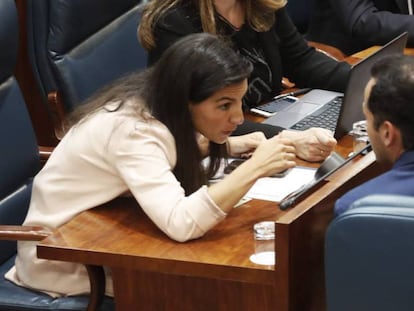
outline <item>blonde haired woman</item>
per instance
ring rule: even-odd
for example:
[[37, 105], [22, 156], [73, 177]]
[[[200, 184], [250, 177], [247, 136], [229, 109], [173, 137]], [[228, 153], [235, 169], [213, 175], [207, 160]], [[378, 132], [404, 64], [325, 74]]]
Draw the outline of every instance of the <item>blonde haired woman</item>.
[[[285, 10], [286, 0], [151, 0], [144, 10], [138, 34], [141, 43], [149, 52], [149, 65], [154, 64], [171, 44], [180, 38], [193, 33], [205, 32], [217, 34], [224, 40], [231, 41], [235, 49], [253, 64], [253, 71], [249, 78], [249, 83], [247, 92], [243, 99], [244, 107], [249, 108], [269, 100], [282, 91], [282, 77], [286, 77], [300, 87], [309, 87], [343, 91], [346, 86], [350, 68], [349, 64], [338, 62], [308, 46], [300, 33], [295, 28]], [[330, 150], [334, 147], [336, 142], [329, 131], [313, 128], [303, 132], [283, 131], [282, 135], [288, 137], [296, 142], [297, 155], [305, 160], [314, 161], [321, 160], [320, 150]], [[244, 121], [232, 135], [238, 135], [260, 130], [268, 137], [278, 134], [284, 128]], [[322, 157], [326, 157], [331, 152], [326, 152]]]
[[310, 47], [292, 23], [285, 10], [286, 0], [152, 0], [147, 4], [139, 29], [139, 38], [141, 43], [149, 52], [149, 65], [155, 63], [164, 51], [169, 46], [179, 38], [195, 32], [206, 32], [216, 34], [232, 41], [236, 49], [253, 63], [254, 70], [249, 80], [249, 91], [245, 98], [245, 104], [250, 107], [269, 99], [280, 92], [282, 88], [281, 81], [283, 76], [288, 78], [299, 87], [311, 87], [329, 89], [344, 92], [350, 67], [346, 64], [337, 62]]
[[286, 0], [277, 1], [265, 0], [225, 1], [216, 1], [212, 0], [198, 1], [167, 0], [163, 1], [155, 1], [148, 4], [144, 17], [145, 22], [142, 23], [139, 30], [141, 42], [146, 49], [150, 50], [155, 47], [155, 41], [151, 26], [155, 24], [158, 18], [171, 9], [187, 2], [192, 4], [198, 8], [198, 13], [201, 18], [202, 28], [204, 32], [208, 32], [213, 34], [217, 34], [216, 20], [216, 15], [219, 10], [234, 3], [234, 7], [239, 11], [236, 15], [236, 19], [241, 18], [238, 22], [239, 26], [244, 23], [244, 17], [253, 28], [258, 31], [266, 31], [270, 29], [274, 22], [274, 12], [279, 9], [285, 6]]

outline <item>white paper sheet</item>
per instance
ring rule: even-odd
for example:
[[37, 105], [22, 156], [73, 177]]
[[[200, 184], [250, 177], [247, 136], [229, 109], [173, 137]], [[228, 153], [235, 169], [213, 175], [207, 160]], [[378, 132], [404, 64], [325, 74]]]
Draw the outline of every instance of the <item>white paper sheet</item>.
[[305, 184], [309, 182], [313, 179], [316, 170], [315, 168], [301, 167], [296, 167], [291, 169], [285, 177], [279, 178], [275, 177], [271, 177], [259, 178], [253, 186], [248, 192], [245, 196], [246, 198], [266, 200], [275, 202], [279, 202], [286, 196], [292, 192], [298, 189]]
[[[298, 166], [293, 168], [283, 177], [267, 177], [257, 180], [256, 182], [248, 192], [235, 207], [237, 207], [252, 199], [258, 199], [276, 202], [280, 202], [284, 197], [311, 181], [314, 177], [317, 168]], [[210, 183], [219, 182], [224, 176], [223, 171], [225, 164], [223, 161], [221, 168], [214, 179], [210, 180]], [[208, 158], [204, 160], [204, 165], [208, 165]], [[231, 158], [227, 161], [230, 162], [235, 159]]]

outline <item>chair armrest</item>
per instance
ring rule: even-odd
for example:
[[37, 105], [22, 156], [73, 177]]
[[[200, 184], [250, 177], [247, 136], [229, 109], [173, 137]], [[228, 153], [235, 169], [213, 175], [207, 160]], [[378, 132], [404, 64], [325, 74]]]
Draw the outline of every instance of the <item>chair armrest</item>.
[[64, 128], [65, 112], [63, 103], [61, 99], [60, 93], [56, 92], [58, 91], [53, 91], [48, 94], [48, 101], [50, 109], [51, 109], [53, 126], [54, 126], [55, 135], [58, 140], [62, 139], [64, 135]]
[[[40, 241], [47, 237], [51, 234], [51, 231], [45, 228], [38, 226], [27, 226], [5, 225], [0, 225], [0, 240], [12, 240], [35, 241]], [[87, 311], [93, 311], [97, 310], [102, 303], [105, 293], [105, 275], [103, 267], [91, 265], [85, 265], [88, 273], [91, 289], [88, 307], [87, 306]]]
[[335, 47], [321, 43], [312, 41], [308, 41], [308, 45], [313, 47], [319, 51], [334, 59], [338, 61], [342, 61], [347, 57], [342, 51]]
[[88, 274], [91, 288], [90, 297], [89, 303], [86, 311], [93, 311], [98, 310], [103, 301], [105, 295], [105, 291], [106, 283], [105, 274], [104, 270], [102, 266], [89, 265], [85, 264]]
[[46, 162], [49, 158], [55, 147], [43, 146], [39, 146], [39, 155], [42, 168]]
[[42, 240], [47, 237], [52, 232], [47, 229], [39, 226], [27, 226], [5, 225], [0, 225], [0, 240], [15, 240], [34, 241], [38, 241]]

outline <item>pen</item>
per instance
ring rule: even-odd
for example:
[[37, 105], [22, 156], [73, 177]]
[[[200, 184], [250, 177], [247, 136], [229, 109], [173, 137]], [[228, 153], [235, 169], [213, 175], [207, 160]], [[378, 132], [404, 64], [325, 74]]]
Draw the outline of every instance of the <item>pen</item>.
[[310, 91], [312, 89], [310, 88], [304, 88], [302, 89], [301, 89], [287, 93], [285, 93], [275, 96], [274, 99], [278, 99], [283, 98], [289, 96], [293, 96], [295, 97], [306, 93]]

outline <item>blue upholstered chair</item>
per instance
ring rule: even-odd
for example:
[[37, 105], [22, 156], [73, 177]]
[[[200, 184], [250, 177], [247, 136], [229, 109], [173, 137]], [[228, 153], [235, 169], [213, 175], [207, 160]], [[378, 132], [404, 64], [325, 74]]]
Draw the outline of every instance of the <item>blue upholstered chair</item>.
[[[17, 56], [18, 38], [18, 28], [17, 13], [14, 0], [0, 0], [0, 67], [0, 171], [0, 310], [5, 311], [29, 310], [33, 311], [48, 310], [86, 310], [90, 300], [88, 296], [65, 297], [54, 299], [45, 294], [29, 290], [10, 282], [4, 278], [4, 274], [13, 266], [16, 252], [16, 239], [42, 240], [48, 233], [41, 230], [28, 231], [27, 229], [35, 229], [20, 226], [25, 219], [30, 201], [33, 178], [40, 168], [39, 150], [28, 112], [18, 84], [13, 74]], [[114, 310], [113, 299], [105, 298], [99, 310], [105, 311]], [[101, 287], [96, 293], [95, 299], [88, 310], [93, 310], [100, 299], [99, 294], [103, 294]], [[105, 284], [93, 283], [99, 287]]]
[[402, 311], [414, 310], [414, 197], [390, 195], [373, 195], [361, 199], [354, 203], [348, 211], [334, 219], [328, 228], [326, 235], [325, 262], [327, 302], [328, 311], [364, 311], [368, 310], [383, 311], [395, 310]]
[[27, 0], [27, 27], [29, 56], [36, 80], [53, 119], [56, 132], [60, 131], [61, 123], [65, 114], [71, 111], [84, 100], [97, 90], [106, 84], [129, 72], [141, 69], [146, 67], [147, 58], [145, 50], [141, 47], [137, 38], [137, 28], [139, 23], [141, 6], [147, 1], [135, 0]]

